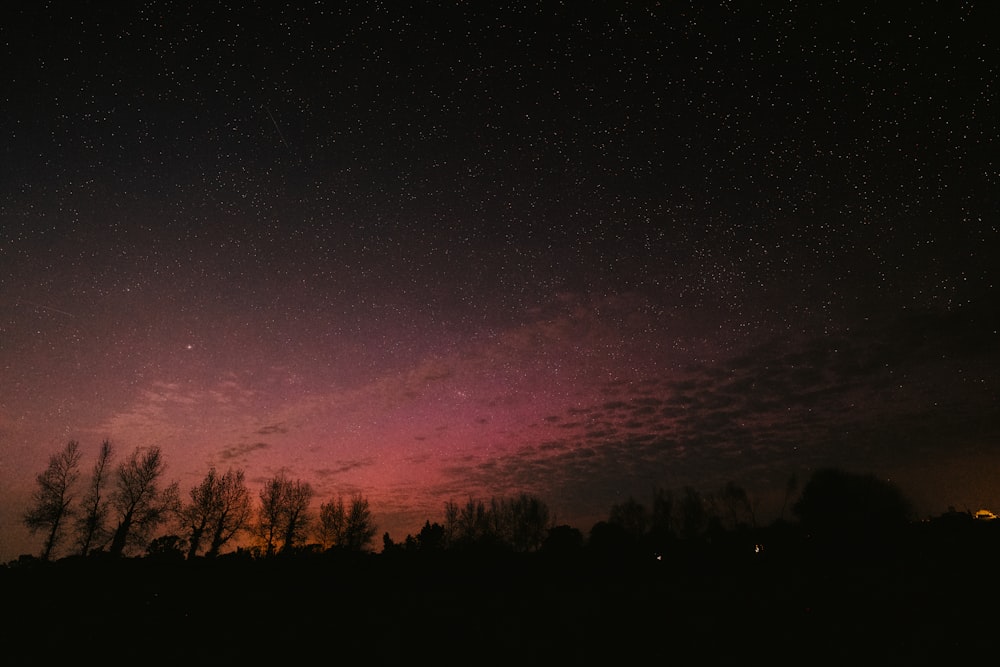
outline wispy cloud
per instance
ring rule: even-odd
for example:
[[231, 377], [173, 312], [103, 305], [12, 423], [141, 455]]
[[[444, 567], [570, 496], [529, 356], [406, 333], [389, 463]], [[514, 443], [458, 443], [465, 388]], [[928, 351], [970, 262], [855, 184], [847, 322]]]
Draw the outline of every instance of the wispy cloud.
[[219, 458], [224, 461], [241, 461], [245, 462], [250, 454], [260, 451], [270, 449], [271, 445], [263, 442], [255, 442], [253, 443], [239, 444], [224, 448], [219, 454]]

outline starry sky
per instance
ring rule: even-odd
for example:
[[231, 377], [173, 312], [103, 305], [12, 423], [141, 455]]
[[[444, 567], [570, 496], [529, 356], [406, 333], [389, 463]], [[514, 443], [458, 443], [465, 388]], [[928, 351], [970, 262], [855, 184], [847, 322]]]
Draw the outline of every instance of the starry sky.
[[761, 519], [778, 517], [789, 476], [803, 482], [820, 465], [876, 474], [899, 485], [922, 515], [1000, 505], [1000, 343], [994, 258], [1000, 255], [998, 148], [1000, 57], [991, 3], [896, 3], [634, 2], [460, 3], [23, 3], [2, 9], [0, 58], [0, 561], [41, 549], [20, 522], [37, 475], [70, 438], [80, 441], [85, 474], [106, 437], [122, 458], [138, 446], [158, 445], [184, 495], [211, 467], [244, 467], [253, 493], [279, 470], [313, 484], [318, 501], [359, 492], [369, 498], [379, 529], [398, 541], [443, 516], [444, 502], [530, 492], [546, 500], [556, 520], [584, 531], [630, 495], [645, 503], [654, 488], [713, 490], [733, 480], [758, 500]]

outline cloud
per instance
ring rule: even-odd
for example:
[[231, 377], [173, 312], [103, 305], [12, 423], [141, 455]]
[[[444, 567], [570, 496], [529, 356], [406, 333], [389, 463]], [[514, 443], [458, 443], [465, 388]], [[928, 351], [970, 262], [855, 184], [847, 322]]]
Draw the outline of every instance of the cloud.
[[322, 479], [338, 476], [356, 470], [371, 466], [375, 462], [371, 459], [359, 459], [353, 460], [338, 461], [334, 467], [330, 468], [322, 468], [312, 471], [316, 476]]
[[530, 489], [545, 497], [606, 510], [622, 493], [648, 493], [654, 486], [693, 483], [713, 488], [730, 478], [749, 485], [780, 487], [789, 472], [834, 464], [889, 471], [923, 450], [929, 462], [950, 454], [952, 447], [975, 448], [1000, 436], [1000, 409], [991, 390], [972, 378], [996, 377], [997, 361], [987, 341], [997, 342], [987, 327], [976, 333], [951, 318], [921, 316], [902, 321], [874, 323], [864, 331], [814, 336], [796, 343], [769, 340], [710, 365], [692, 364], [668, 376], [646, 378], [641, 382], [607, 381], [592, 403], [568, 406], [561, 412], [546, 410], [521, 444], [486, 456], [457, 457], [447, 465], [440, 491], [485, 489], [494, 494]]
[[246, 460], [247, 456], [255, 452], [270, 449], [272, 445], [262, 442], [249, 443], [234, 445], [223, 449], [219, 454], [219, 458], [223, 461], [237, 459]]

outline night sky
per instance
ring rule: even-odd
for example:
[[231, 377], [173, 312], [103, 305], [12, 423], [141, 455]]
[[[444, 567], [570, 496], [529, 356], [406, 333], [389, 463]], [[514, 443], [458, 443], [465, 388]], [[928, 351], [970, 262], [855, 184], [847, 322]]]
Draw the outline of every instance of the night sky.
[[556, 521], [586, 530], [629, 496], [647, 503], [654, 488], [715, 490], [731, 479], [758, 499], [761, 520], [778, 517], [788, 479], [831, 465], [898, 483], [922, 516], [1000, 505], [1000, 320], [994, 259], [1000, 256], [998, 146], [1000, 60], [993, 3], [817, 3], [529, 2], [491, 10], [495, 3], [16, 3], [1, 11], [0, 59], [0, 561], [42, 548], [20, 521], [38, 475], [71, 438], [80, 441], [85, 478], [105, 437], [123, 460], [135, 447], [159, 445], [183, 496], [212, 466], [245, 468], [253, 494], [279, 470], [313, 484], [319, 501], [360, 492], [369, 498], [378, 528], [398, 541], [443, 516], [444, 502], [530, 492], [547, 501]]

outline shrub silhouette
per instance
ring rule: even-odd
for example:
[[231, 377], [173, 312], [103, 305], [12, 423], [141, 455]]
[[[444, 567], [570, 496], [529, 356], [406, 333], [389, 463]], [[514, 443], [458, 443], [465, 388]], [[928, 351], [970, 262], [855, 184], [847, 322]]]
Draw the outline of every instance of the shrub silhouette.
[[897, 487], [870, 474], [861, 475], [830, 468], [817, 470], [810, 479], [793, 509], [805, 531], [816, 537], [830, 539], [869, 540], [886, 537], [909, 522], [911, 515], [911, 505]]

